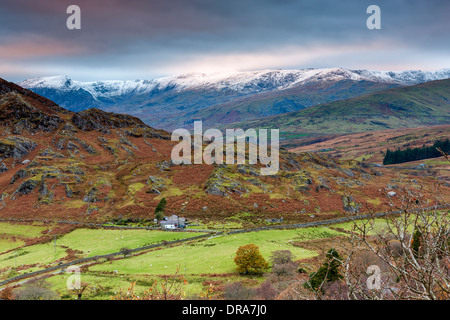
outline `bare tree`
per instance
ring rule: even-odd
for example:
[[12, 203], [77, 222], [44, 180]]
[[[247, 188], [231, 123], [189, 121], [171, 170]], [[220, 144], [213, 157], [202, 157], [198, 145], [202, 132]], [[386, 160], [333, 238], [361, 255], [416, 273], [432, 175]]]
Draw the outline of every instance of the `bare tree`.
[[41, 278], [35, 279], [29, 281], [19, 288], [13, 291], [16, 300], [54, 300], [59, 299], [59, 295], [51, 289], [52, 285], [48, 282], [47, 282], [45, 278]]
[[[424, 299], [428, 300], [445, 299], [449, 297], [450, 266], [449, 253], [450, 231], [449, 210], [442, 210], [434, 201], [434, 206], [430, 208], [430, 199], [421, 195], [421, 190], [413, 190], [408, 187], [398, 190], [397, 202], [391, 199], [392, 208], [396, 207], [400, 209], [382, 217], [385, 226], [383, 231], [376, 230], [375, 220], [377, 217], [373, 212], [367, 220], [354, 220], [352, 234], [350, 240], [352, 245], [345, 262], [345, 280], [348, 287], [348, 299]], [[370, 255], [373, 262], [368, 266], [362, 254]], [[414, 242], [412, 236], [415, 232], [420, 235], [419, 242]], [[361, 269], [367, 267], [366, 271]]]

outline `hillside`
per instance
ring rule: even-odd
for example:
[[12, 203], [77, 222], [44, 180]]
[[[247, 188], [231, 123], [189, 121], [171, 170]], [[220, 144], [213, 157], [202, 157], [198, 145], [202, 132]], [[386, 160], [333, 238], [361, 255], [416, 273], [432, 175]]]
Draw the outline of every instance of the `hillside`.
[[257, 94], [234, 101], [186, 113], [185, 117], [188, 119], [201, 119], [207, 127], [220, 127], [226, 124], [237, 122], [246, 121], [301, 110], [316, 105], [327, 102], [346, 99], [385, 89], [400, 86], [394, 83], [375, 82], [363, 80], [359, 81], [351, 80], [341, 80], [337, 81], [329, 80], [307, 83], [301, 86], [273, 92]]
[[302, 110], [242, 123], [233, 124], [232, 127], [255, 128], [279, 128], [286, 136], [299, 135], [309, 136], [329, 134], [346, 134], [376, 130], [406, 128], [435, 125], [450, 124], [450, 79], [427, 82], [427, 83], [384, 90], [354, 98], [322, 104]]
[[[314, 221], [343, 215], [347, 212], [364, 211], [368, 208], [379, 211], [386, 210], [389, 206], [385, 193], [392, 186], [410, 185], [412, 176], [387, 169], [375, 169], [354, 161], [338, 161], [322, 155], [309, 153], [294, 154], [280, 149], [280, 171], [275, 176], [261, 176], [257, 167], [245, 165], [173, 165], [169, 157], [175, 142], [170, 142], [168, 132], [155, 130], [145, 125], [138, 119], [127, 115], [113, 114], [94, 109], [76, 113], [65, 110], [48, 100], [15, 85], [1, 80], [0, 107], [3, 116], [0, 129], [0, 217], [40, 218], [74, 220], [94, 220], [103, 221], [119, 217], [137, 217], [153, 220], [155, 207], [164, 196], [167, 200], [166, 213], [175, 213], [191, 218], [200, 218], [208, 220], [222, 220], [226, 218], [244, 217], [249, 226], [261, 224], [267, 219], [283, 217], [285, 222]], [[419, 181], [415, 180], [413, 186], [425, 188], [421, 191], [425, 194], [431, 191], [432, 177], [425, 177]]]
[[446, 69], [431, 72], [425, 71], [410, 71], [396, 72], [386, 71], [352, 70], [341, 68], [325, 68], [327, 69], [271, 70], [208, 74], [194, 73], [149, 80], [121, 81], [117, 80], [86, 82], [74, 80], [66, 76], [45, 77], [25, 80], [20, 85], [54, 101], [63, 107], [72, 111], [80, 111], [90, 108], [98, 108], [105, 111], [129, 114], [138, 117], [151, 126], [168, 130], [188, 126], [196, 119], [202, 119], [207, 127], [217, 127], [225, 123], [251, 120], [267, 116], [298, 110], [322, 103], [350, 98], [384, 89], [406, 85], [410, 85], [450, 77], [450, 70]]

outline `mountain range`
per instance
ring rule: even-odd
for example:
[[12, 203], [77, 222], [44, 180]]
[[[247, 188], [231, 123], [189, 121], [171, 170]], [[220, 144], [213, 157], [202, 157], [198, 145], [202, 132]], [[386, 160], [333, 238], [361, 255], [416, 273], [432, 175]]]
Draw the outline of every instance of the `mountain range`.
[[346, 134], [369, 131], [442, 125], [450, 124], [450, 79], [432, 81], [415, 85], [383, 90], [353, 98], [326, 103], [304, 109], [299, 111], [291, 112], [246, 122], [233, 124], [233, 126], [244, 128], [278, 128], [286, 138], [336, 134]]
[[[376, 168], [354, 161], [342, 161], [314, 153], [295, 154], [280, 148], [280, 171], [274, 176], [260, 176], [259, 167], [245, 164], [223, 165], [174, 165], [171, 159], [171, 152], [175, 142], [170, 141], [168, 132], [151, 128], [136, 117], [93, 109], [75, 112], [64, 109], [52, 101], [13, 83], [0, 79], [0, 218], [57, 219], [84, 221], [106, 221], [110, 219], [132, 217], [153, 220], [156, 206], [164, 197], [167, 201], [166, 212], [205, 221], [248, 217], [246, 226], [263, 225], [267, 219], [283, 217], [285, 223], [326, 219], [364, 210], [384, 211], [390, 208], [385, 192], [393, 185], [410, 185], [413, 177], [387, 168]], [[433, 177], [414, 177], [414, 185], [422, 185], [421, 191], [425, 197], [432, 192]], [[442, 194], [450, 194], [446, 188]]]
[[138, 117], [153, 127], [171, 130], [181, 127], [189, 127], [194, 120], [202, 119], [205, 127], [218, 127], [233, 122], [246, 121], [298, 110], [324, 103], [351, 98], [381, 90], [442, 79], [450, 78], [450, 68], [436, 71], [404, 71], [400, 72], [388, 71], [353, 70], [341, 68], [327, 68], [323, 69], [277, 70], [236, 72], [209, 74], [195, 73], [149, 80], [84, 82], [73, 80], [66, 76], [57, 76], [28, 79], [17, 84], [53, 101], [70, 111], [80, 111], [91, 108], [98, 108], [105, 111], [125, 113]]

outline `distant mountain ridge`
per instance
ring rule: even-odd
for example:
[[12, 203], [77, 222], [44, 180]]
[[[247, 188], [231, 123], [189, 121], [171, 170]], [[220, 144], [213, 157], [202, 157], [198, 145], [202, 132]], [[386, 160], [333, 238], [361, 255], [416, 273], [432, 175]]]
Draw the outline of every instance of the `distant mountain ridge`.
[[234, 127], [251, 128], [277, 128], [286, 135], [297, 136], [301, 135], [346, 134], [378, 130], [419, 127], [450, 124], [450, 79], [443, 79], [415, 85], [383, 90], [349, 99], [325, 103], [302, 110], [230, 125]]
[[[341, 68], [327, 68], [325, 69], [273, 70], [207, 74], [195, 73], [149, 80], [113, 80], [90, 82], [77, 81], [65, 76], [58, 76], [28, 79], [18, 84], [45, 97], [72, 111], [79, 111], [95, 107], [107, 111], [125, 113], [138, 117], [151, 126], [167, 129], [172, 129], [192, 123], [193, 119], [202, 119], [211, 126], [236, 121], [250, 120], [270, 115], [299, 110], [313, 105], [340, 99], [345, 99], [379, 90], [406, 85], [411, 85], [441, 79], [450, 78], [450, 68], [436, 71], [404, 71], [400, 72], [388, 71], [353, 70]], [[233, 115], [225, 114], [217, 115], [223, 108]], [[209, 114], [216, 114], [211, 120]], [[236, 105], [238, 112], [233, 113]]]

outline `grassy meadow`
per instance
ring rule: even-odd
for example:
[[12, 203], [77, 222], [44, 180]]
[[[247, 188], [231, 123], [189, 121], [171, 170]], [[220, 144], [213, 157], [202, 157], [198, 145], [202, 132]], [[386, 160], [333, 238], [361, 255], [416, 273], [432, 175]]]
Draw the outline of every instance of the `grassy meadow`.
[[[245, 280], [256, 285], [263, 281], [264, 277], [238, 275], [234, 259], [238, 247], [251, 243], [257, 245], [264, 258], [269, 262], [273, 252], [279, 250], [288, 250], [292, 252], [295, 261], [304, 261], [317, 257], [330, 248], [336, 239], [345, 239], [352, 229], [352, 222], [325, 226], [294, 229], [275, 229], [256, 232], [212, 234], [207, 238], [166, 247], [161, 247], [125, 257], [121, 255], [113, 259], [101, 259], [83, 267], [80, 280], [89, 285], [85, 295], [90, 299], [110, 299], [119, 289], [126, 290], [134, 281], [137, 293], [148, 289], [155, 280], [159, 281], [166, 276], [177, 273], [183, 275], [187, 281], [185, 291], [187, 295], [200, 293], [206, 288], [208, 281], [224, 284], [231, 282]], [[44, 243], [39, 243], [15, 249], [15, 246], [23, 245], [23, 240], [12, 241], [6, 235], [25, 235], [29, 237], [39, 237], [46, 227], [41, 225], [25, 225], [1, 223], [1, 234], [5, 235], [0, 240], [0, 280], [25, 272], [30, 272], [53, 265], [61, 261], [116, 252], [125, 247], [132, 249], [162, 242], [188, 238], [202, 234], [197, 232], [169, 232], [156, 230], [132, 229], [97, 229], [77, 228]], [[74, 299], [65, 285], [70, 274], [59, 273], [51, 276], [48, 280], [63, 299]], [[376, 219], [371, 234], [382, 233], [386, 226], [383, 219]]]

